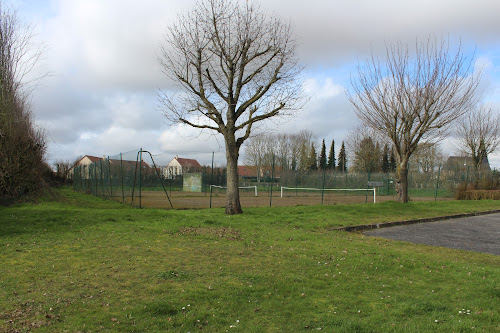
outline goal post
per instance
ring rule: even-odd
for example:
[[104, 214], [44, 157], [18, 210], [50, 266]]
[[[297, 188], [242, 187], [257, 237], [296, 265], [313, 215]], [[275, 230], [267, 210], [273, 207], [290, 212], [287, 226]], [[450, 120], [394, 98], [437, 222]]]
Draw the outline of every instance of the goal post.
[[326, 189], [318, 188], [304, 188], [286, 187], [282, 186], [281, 189], [281, 198], [283, 198], [283, 196], [284, 190], [309, 191], [362, 191], [366, 192], [369, 191], [373, 191], [373, 203], [376, 203], [376, 189], [374, 186], [373, 188], [355, 189], [350, 188], [344, 189], [330, 189], [324, 188]]
[[[254, 189], [255, 196], [256, 196], [257, 198], [258, 194], [257, 186], [240, 186], [239, 189]], [[227, 187], [225, 186], [214, 185], [210, 185], [210, 190], [211, 192], [213, 187], [214, 188], [227, 189]]]

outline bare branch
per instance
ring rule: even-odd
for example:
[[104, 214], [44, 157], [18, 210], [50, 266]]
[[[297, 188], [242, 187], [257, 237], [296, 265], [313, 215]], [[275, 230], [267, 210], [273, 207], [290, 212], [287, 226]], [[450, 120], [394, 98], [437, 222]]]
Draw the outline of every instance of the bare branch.
[[[363, 66], [358, 65], [357, 76], [351, 78], [351, 90], [346, 93], [357, 115], [366, 125], [389, 137], [393, 143], [399, 159], [402, 178], [406, 177], [408, 160], [421, 140], [431, 141], [443, 135], [452, 123], [465, 114], [477, 103], [476, 90], [481, 74], [472, 73], [473, 58], [463, 55], [461, 43], [454, 54], [445, 40], [437, 41], [431, 37], [425, 42], [416, 42], [414, 54], [410, 54], [409, 46], [401, 43], [386, 46], [386, 57], [382, 61], [373, 55]], [[407, 187], [403, 185], [403, 201], [407, 201]]]
[[[233, 0], [201, 0], [193, 11], [183, 16], [178, 16], [178, 22], [170, 28], [165, 37], [165, 43], [162, 47], [159, 62], [164, 73], [180, 85], [184, 94], [176, 98], [166, 92], [159, 93], [159, 101], [168, 120], [184, 123], [196, 128], [215, 130], [224, 135], [228, 162], [228, 180], [237, 181], [236, 165], [240, 147], [248, 139], [255, 124], [272, 117], [292, 112], [300, 108], [304, 99], [302, 93], [300, 75], [302, 67], [297, 65], [298, 61], [296, 54], [297, 42], [294, 38], [292, 26], [277, 18], [265, 15], [258, 6], [250, 1], [240, 2]], [[236, 138], [237, 131], [244, 133]], [[228, 190], [228, 194], [234, 190]]]
[[469, 156], [473, 159], [475, 168], [479, 169], [482, 162], [488, 155], [497, 151], [500, 144], [500, 115], [489, 106], [485, 105], [480, 105], [471, 112], [458, 121], [457, 134], [459, 139], [461, 151]]

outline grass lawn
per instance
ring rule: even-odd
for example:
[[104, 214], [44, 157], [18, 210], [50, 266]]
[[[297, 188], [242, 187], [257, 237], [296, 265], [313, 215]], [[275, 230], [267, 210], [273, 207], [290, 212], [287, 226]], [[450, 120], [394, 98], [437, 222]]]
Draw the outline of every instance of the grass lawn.
[[58, 199], [0, 208], [0, 332], [32, 331], [39, 332], [90, 332], [105, 331], [128, 332], [161, 331], [184, 332], [289, 332], [322, 330], [329, 332], [465, 332], [472, 331], [491, 332], [500, 330], [500, 256], [418, 245], [369, 237], [360, 234], [326, 230], [332, 227], [443, 215], [500, 208], [499, 201], [479, 201], [413, 202], [406, 205], [390, 202], [375, 205], [317, 206], [264, 208], [248, 208], [241, 216], [225, 216], [222, 209], [181, 211], [146, 209], [141, 210], [62, 189]]

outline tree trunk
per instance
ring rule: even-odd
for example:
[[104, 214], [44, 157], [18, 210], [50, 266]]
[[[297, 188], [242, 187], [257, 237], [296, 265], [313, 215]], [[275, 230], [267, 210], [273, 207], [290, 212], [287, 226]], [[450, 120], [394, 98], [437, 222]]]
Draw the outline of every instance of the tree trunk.
[[408, 158], [403, 158], [402, 161], [398, 165], [396, 176], [396, 183], [397, 201], [405, 203], [409, 202], [408, 189]]
[[239, 153], [238, 149], [235, 143], [230, 140], [226, 140], [226, 148], [227, 170], [227, 187], [226, 202], [225, 213], [229, 215], [239, 214], [243, 213], [240, 202], [239, 194], [238, 179], [238, 170], [237, 166]]

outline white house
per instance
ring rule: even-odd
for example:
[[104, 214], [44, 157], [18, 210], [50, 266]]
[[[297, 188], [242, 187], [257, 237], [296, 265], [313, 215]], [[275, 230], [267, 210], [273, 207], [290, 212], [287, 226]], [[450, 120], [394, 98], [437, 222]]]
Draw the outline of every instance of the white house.
[[85, 179], [89, 178], [88, 171], [89, 170], [88, 166], [95, 162], [97, 162], [102, 159], [101, 157], [97, 157], [88, 155], [86, 155], [79, 160], [69, 169], [68, 173], [68, 177], [72, 179], [74, 174], [74, 168], [80, 166], [84, 166], [83, 169], [85, 173], [86, 174], [82, 175]]
[[163, 168], [163, 176], [167, 178], [172, 178], [176, 176], [182, 175], [184, 173], [189, 172], [200, 171], [202, 167], [195, 159], [180, 158], [176, 156], [169, 162], [167, 166]]

